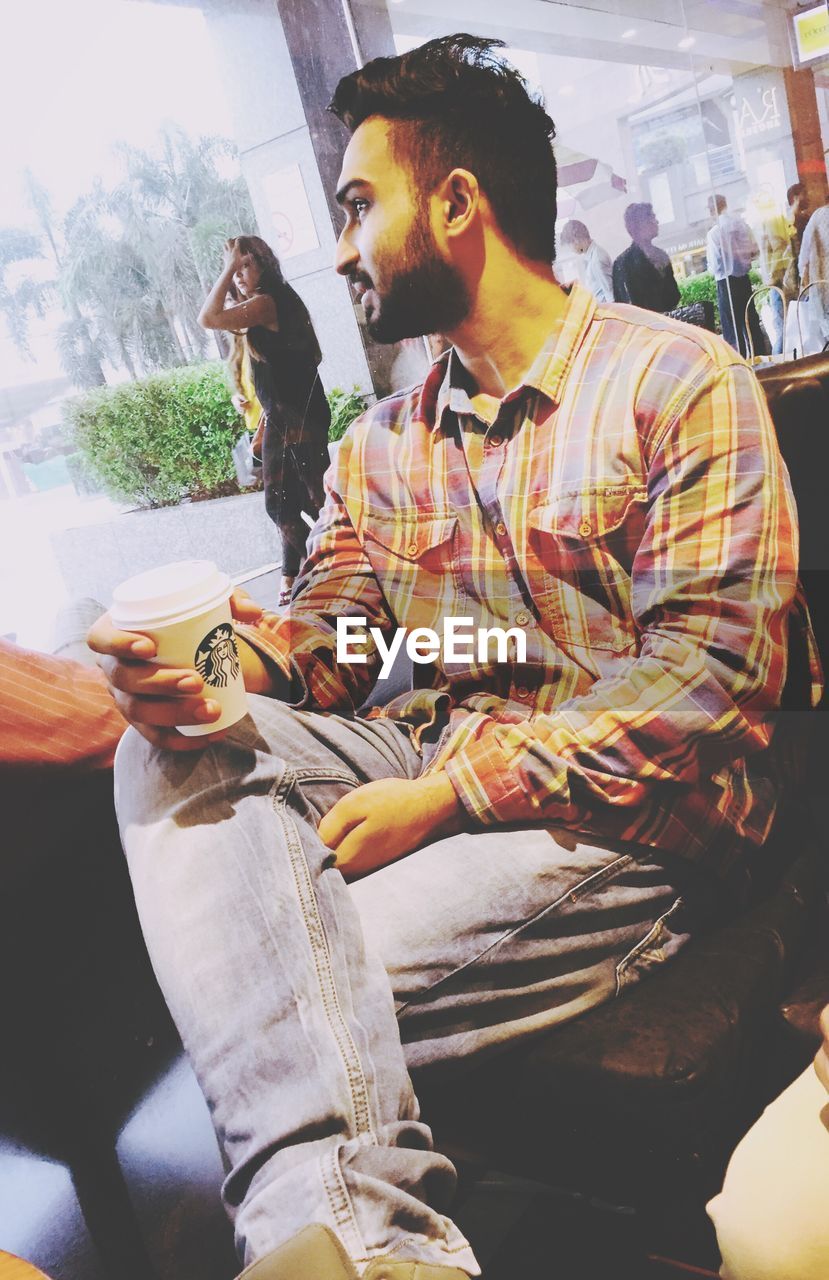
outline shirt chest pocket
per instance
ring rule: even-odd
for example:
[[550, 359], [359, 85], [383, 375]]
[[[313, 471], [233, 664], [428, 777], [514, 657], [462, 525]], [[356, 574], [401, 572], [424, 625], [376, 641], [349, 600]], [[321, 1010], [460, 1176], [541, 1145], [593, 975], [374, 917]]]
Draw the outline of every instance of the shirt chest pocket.
[[542, 616], [552, 635], [566, 648], [612, 651], [619, 654], [634, 652], [638, 636], [631, 610], [631, 576], [633, 561], [645, 531], [647, 491], [642, 485], [622, 486], [595, 486], [563, 495], [535, 507], [528, 516], [528, 571], [531, 590], [541, 606]]
[[464, 595], [460, 565], [458, 516], [450, 511], [427, 512], [407, 510], [395, 513], [366, 512], [361, 523], [360, 534], [366, 554], [398, 622], [406, 626], [434, 626], [439, 615], [456, 613]]

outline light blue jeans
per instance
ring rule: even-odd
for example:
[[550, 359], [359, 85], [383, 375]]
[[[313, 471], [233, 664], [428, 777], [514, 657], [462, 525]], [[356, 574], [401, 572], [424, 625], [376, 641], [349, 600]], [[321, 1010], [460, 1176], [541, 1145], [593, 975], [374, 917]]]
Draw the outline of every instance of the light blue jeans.
[[645, 970], [670, 958], [689, 937], [688, 911], [678, 880], [641, 848], [610, 849], [562, 830], [537, 827], [469, 833], [442, 840], [347, 886], [317, 834], [318, 819], [349, 789], [379, 777], [416, 778], [424, 765], [407, 732], [390, 721], [363, 721], [294, 710], [269, 699], [251, 698], [252, 711], [223, 742], [194, 755], [158, 752], [131, 730], [122, 741], [115, 768], [119, 822], [148, 947], [158, 977], [211, 1110], [229, 1173], [222, 1192], [246, 1263], [260, 1257], [313, 1221], [334, 1229], [359, 1270], [381, 1253], [480, 1272], [470, 1246], [447, 1215], [455, 1186], [454, 1166], [434, 1150], [430, 1130], [421, 1120], [407, 1069], [477, 1054], [571, 1017], [617, 994]]

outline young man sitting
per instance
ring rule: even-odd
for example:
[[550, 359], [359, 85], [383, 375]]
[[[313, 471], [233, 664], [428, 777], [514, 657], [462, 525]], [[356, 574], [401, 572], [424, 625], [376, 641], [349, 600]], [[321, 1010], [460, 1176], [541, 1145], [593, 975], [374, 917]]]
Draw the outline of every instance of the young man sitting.
[[[550, 118], [487, 40], [455, 35], [368, 65], [339, 83], [332, 107], [350, 131], [337, 193], [345, 216], [336, 268], [353, 283], [371, 333], [382, 342], [439, 331], [453, 344], [418, 387], [381, 401], [344, 437], [289, 613], [278, 618], [236, 601], [251, 715], [229, 732], [192, 740], [172, 726], [214, 720], [218, 712], [194, 672], [152, 666], [153, 643], [99, 621], [90, 637], [130, 722], [116, 767], [120, 824], [149, 950], [210, 1106], [229, 1167], [224, 1196], [250, 1276], [444, 1280], [480, 1273], [470, 1246], [448, 1216], [456, 1176], [420, 1116], [408, 1072], [482, 1054], [589, 1010], [670, 959], [705, 921], [705, 907], [767, 837], [781, 794], [767, 759], [784, 677], [797, 562], [793, 503], [762, 394], [751, 371], [721, 339], [628, 306], [600, 305], [578, 285], [566, 294], [553, 277], [556, 178]], [[460, 645], [415, 668], [415, 688], [366, 717], [356, 716], [398, 631], [433, 654], [428, 633], [460, 620], [506, 633], [501, 652]], [[337, 647], [343, 621], [366, 628], [366, 645]]]

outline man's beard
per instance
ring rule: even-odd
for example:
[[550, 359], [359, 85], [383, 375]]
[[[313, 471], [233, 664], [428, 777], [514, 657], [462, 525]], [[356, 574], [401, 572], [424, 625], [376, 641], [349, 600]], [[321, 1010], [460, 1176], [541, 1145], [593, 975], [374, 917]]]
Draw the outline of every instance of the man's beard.
[[368, 276], [358, 272], [354, 279], [375, 291], [378, 304], [371, 318], [366, 314], [366, 328], [373, 339], [381, 343], [392, 343], [402, 339], [430, 334], [451, 332], [469, 313], [471, 302], [466, 285], [459, 271], [440, 257], [427, 224], [425, 209], [418, 209], [396, 263], [389, 262], [381, 266], [382, 274], [390, 281], [381, 294]]

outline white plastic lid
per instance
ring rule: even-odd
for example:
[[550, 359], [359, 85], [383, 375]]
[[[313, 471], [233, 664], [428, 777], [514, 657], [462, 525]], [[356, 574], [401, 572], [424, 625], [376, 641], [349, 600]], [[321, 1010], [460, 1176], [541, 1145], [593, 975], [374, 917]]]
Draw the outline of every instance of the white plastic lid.
[[215, 607], [228, 599], [232, 588], [229, 576], [219, 571], [215, 563], [204, 560], [186, 560], [171, 563], [136, 575], [124, 581], [114, 590], [111, 617], [116, 626], [126, 629], [155, 627], [187, 619]]

